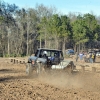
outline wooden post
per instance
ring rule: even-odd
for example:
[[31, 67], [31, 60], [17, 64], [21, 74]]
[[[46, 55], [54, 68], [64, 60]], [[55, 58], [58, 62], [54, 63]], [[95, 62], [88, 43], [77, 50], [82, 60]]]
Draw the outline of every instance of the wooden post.
[[21, 65], [21, 63], [23, 62], [19, 61]]
[[13, 59], [11, 59], [11, 62], [13, 62]]
[[15, 59], [13, 59], [13, 63], [15, 64]]
[[25, 64], [25, 61], [23, 61], [23, 64]]
[[18, 64], [18, 60], [16, 60], [17, 65]]

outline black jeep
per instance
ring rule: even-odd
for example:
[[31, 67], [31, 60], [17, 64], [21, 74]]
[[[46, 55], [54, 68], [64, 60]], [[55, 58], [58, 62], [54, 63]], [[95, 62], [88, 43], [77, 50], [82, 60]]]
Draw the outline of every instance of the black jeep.
[[74, 66], [73, 62], [71, 61], [66, 60], [68, 61], [64, 61], [63, 52], [61, 50], [51, 49], [40, 48], [38, 49], [37, 50], [34, 56], [32, 54], [32, 56], [28, 58], [28, 62], [26, 68], [26, 73], [29, 75], [31, 75], [33, 72], [34, 69], [38, 74], [42, 71], [48, 69], [52, 69], [57, 68], [55, 69], [59, 68], [57, 69], [63, 69], [67, 66], [71, 65], [71, 67]]

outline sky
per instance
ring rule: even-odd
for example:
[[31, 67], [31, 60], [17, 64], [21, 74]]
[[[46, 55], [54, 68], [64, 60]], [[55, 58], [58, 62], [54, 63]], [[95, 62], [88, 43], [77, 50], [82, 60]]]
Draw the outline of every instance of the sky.
[[45, 6], [51, 7], [51, 6], [56, 8], [57, 10], [58, 11], [62, 13], [63, 14], [68, 14], [70, 12], [77, 14], [81, 14], [79, 13], [84, 14], [89, 13], [99, 16], [100, 14], [100, 0], [2, 0], [5, 2], [11, 4], [15, 4], [21, 8], [23, 7], [27, 7], [28, 9], [28, 7], [35, 8], [36, 6], [36, 4], [43, 4]]

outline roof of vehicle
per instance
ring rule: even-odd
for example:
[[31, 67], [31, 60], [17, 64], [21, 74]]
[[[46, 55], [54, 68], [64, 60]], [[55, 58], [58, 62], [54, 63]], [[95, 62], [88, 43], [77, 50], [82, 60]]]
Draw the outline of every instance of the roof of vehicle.
[[38, 48], [38, 50], [46, 50], [57, 51], [61, 51], [63, 50], [54, 49], [42, 48]]

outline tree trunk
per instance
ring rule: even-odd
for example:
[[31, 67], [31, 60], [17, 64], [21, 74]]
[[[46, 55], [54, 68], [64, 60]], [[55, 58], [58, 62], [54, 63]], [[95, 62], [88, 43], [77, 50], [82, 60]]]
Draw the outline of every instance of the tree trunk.
[[8, 56], [10, 56], [10, 48], [9, 45], [10, 47], [9, 36], [10, 32], [11, 32], [9, 27], [7, 27], [8, 37]]
[[64, 36], [63, 44], [62, 48], [63, 47], [62, 49], [64, 54], [65, 52], [65, 43], [66, 41]]
[[30, 23], [28, 19], [28, 15], [27, 18], [27, 56], [29, 53], [29, 29]]
[[40, 37], [40, 49], [41, 47], [41, 35]]

